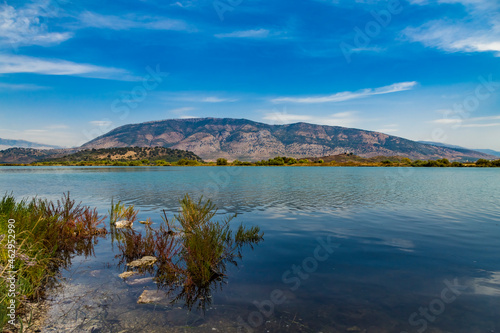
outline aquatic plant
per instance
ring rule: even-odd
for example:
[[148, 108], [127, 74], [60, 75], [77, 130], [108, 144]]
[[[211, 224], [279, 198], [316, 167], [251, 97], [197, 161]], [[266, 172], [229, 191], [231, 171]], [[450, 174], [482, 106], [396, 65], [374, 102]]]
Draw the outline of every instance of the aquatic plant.
[[230, 223], [236, 215], [230, 216], [220, 221], [213, 220], [218, 210], [210, 200], [205, 201], [201, 198], [197, 201], [192, 200], [188, 194], [180, 202], [180, 211], [170, 221], [164, 211], [163, 222], [158, 229], [153, 229], [147, 224], [144, 235], [134, 230], [124, 230], [116, 231], [120, 234], [118, 246], [121, 251], [121, 265], [146, 256], [153, 256], [157, 258], [156, 265], [138, 269], [141, 274], [147, 272], [154, 274], [156, 283], [170, 294], [176, 294], [172, 302], [183, 300], [189, 309], [196, 304], [203, 310], [210, 300], [210, 294], [216, 285], [224, 282], [226, 269], [228, 264], [238, 265], [236, 260], [242, 258], [241, 250], [243, 246], [256, 244], [263, 240], [263, 234], [258, 226], [247, 228], [241, 225], [233, 232]]
[[135, 209], [133, 205], [127, 207], [119, 200], [115, 205], [112, 197], [111, 206], [109, 211], [110, 221], [110, 225], [114, 224], [118, 221], [123, 219], [132, 222], [132, 223], [136, 221], [139, 210]]
[[8, 271], [16, 271], [16, 290], [17, 294], [15, 298], [18, 313], [22, 313], [25, 302], [37, 300], [44, 296], [45, 290], [54, 283], [54, 277], [61, 267], [66, 267], [71, 263], [71, 259], [75, 254], [92, 255], [94, 246], [97, 241], [96, 236], [106, 234], [106, 229], [101, 225], [104, 219], [99, 216], [96, 210], [76, 203], [67, 193], [62, 199], [55, 202], [35, 198], [29, 201], [25, 199], [17, 203], [13, 195], [5, 195], [0, 202], [0, 235], [8, 235], [8, 219], [15, 220], [15, 258], [13, 267], [10, 266], [7, 238], [0, 236], [0, 328], [5, 326], [7, 319], [7, 284], [6, 280]]

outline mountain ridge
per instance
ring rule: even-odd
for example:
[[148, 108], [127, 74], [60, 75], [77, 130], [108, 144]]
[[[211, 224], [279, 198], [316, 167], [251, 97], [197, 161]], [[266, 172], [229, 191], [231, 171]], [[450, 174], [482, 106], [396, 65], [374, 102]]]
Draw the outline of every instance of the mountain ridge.
[[470, 150], [441, 147], [420, 143], [403, 138], [377, 132], [345, 127], [311, 124], [302, 122], [283, 125], [272, 125], [244, 119], [224, 118], [191, 118], [187, 119], [173, 119], [159, 120], [121, 126], [84, 144], [81, 148], [108, 148], [133, 146], [146, 147], [158, 146], [191, 151], [205, 160], [214, 160], [219, 157], [231, 159], [248, 160], [268, 159], [277, 156], [305, 157], [334, 155], [350, 152], [362, 157], [387, 156], [402, 156], [414, 159], [428, 159], [447, 158], [453, 160], [472, 160], [480, 158], [493, 159], [493, 156]]
[[6, 139], [0, 138], [0, 150], [3, 150], [11, 148], [27, 148], [48, 149], [61, 149], [62, 147], [54, 145], [51, 145], [34, 142], [24, 140]]

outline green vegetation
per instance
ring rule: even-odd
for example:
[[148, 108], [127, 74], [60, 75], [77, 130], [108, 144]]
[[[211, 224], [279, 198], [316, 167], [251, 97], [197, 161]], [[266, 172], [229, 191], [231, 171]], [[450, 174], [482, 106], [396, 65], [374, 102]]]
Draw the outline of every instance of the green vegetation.
[[224, 166], [228, 165], [228, 163], [227, 159], [223, 158], [218, 158], [216, 164], [216, 165], [220, 166]]
[[37, 162], [43, 165], [49, 164], [68, 165], [78, 165], [82, 163], [85, 165], [89, 163], [93, 165], [116, 165], [116, 163], [123, 163], [118, 166], [129, 166], [156, 165], [158, 160], [160, 164], [172, 163], [181, 160], [192, 160], [202, 162], [202, 159], [193, 153], [193, 152], [162, 147], [126, 147], [124, 148], [86, 149], [67, 155], [61, 157], [45, 159]]
[[[197, 156], [190, 152], [159, 147], [151, 148], [143, 148], [135, 147], [129, 148], [95, 149], [83, 151], [64, 157], [26, 164], [0, 164], [0, 165], [59, 166], [216, 166], [332, 166], [359, 166], [382, 167], [500, 167], [500, 160], [492, 161], [480, 159], [476, 162], [466, 162], [450, 161], [446, 158], [434, 160], [412, 160], [406, 157], [395, 156], [387, 157], [383, 156], [364, 158], [350, 153], [346, 153], [318, 158], [298, 159], [293, 157], [279, 156], [266, 160], [256, 161], [256, 162], [236, 160], [230, 162], [225, 158], [219, 158], [214, 162], [204, 162]], [[165, 155], [166, 151], [170, 156]]]
[[241, 251], [244, 245], [252, 246], [263, 240], [263, 234], [257, 226], [246, 228], [241, 224], [234, 233], [230, 226], [230, 222], [236, 215], [220, 221], [213, 220], [217, 212], [215, 205], [209, 200], [204, 202], [201, 198], [197, 201], [193, 201], [187, 194], [180, 202], [181, 208], [179, 213], [170, 221], [164, 213], [163, 222], [156, 230], [147, 226], [145, 235], [130, 229], [126, 230], [114, 230], [118, 235], [119, 242], [118, 247], [122, 253], [121, 264], [129, 263], [145, 256], [154, 256], [157, 260], [153, 265], [145, 267], [131, 268], [139, 273], [152, 273], [156, 282], [160, 288], [165, 289], [171, 295], [176, 295], [172, 302], [183, 300], [189, 309], [195, 304], [204, 309], [211, 299], [210, 295], [215, 286], [224, 282], [227, 264], [237, 264], [236, 260], [242, 258]]
[[[18, 318], [27, 308], [29, 302], [36, 301], [43, 297], [46, 288], [52, 285], [55, 276], [61, 267], [68, 267], [71, 262], [71, 257], [75, 255], [89, 255], [93, 253], [93, 246], [97, 240], [97, 236], [106, 234], [106, 229], [100, 226], [104, 219], [100, 217], [95, 209], [75, 203], [68, 194], [56, 202], [39, 199], [23, 200], [18, 203], [12, 195], [5, 195], [0, 203], [0, 328], [8, 326], [7, 307], [12, 295], [9, 296], [7, 279], [10, 275], [9, 271], [16, 271], [16, 292], [15, 299]], [[14, 220], [15, 244], [9, 235], [14, 235], [8, 225], [10, 219]]]

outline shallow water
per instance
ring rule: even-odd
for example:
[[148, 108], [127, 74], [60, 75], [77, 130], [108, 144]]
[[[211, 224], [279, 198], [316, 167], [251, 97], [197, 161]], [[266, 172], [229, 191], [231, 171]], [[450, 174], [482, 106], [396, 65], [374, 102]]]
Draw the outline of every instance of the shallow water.
[[[166, 301], [156, 305], [137, 304], [137, 299], [144, 289], [157, 290], [152, 281], [130, 286], [117, 276], [125, 270], [116, 256], [119, 252], [108, 237], [98, 241], [93, 258], [75, 257], [71, 268], [63, 273], [62, 285], [51, 293], [51, 308], [44, 331], [105, 332], [225, 331], [263, 332], [500, 332], [500, 171], [496, 169], [275, 167], [72, 167], [1, 167], [0, 172], [0, 191], [13, 193], [17, 198], [35, 196], [56, 200], [69, 190], [73, 199], [98, 208], [105, 215], [113, 198], [140, 208], [139, 221], [151, 217], [157, 225], [164, 208], [170, 217], [178, 210], [178, 201], [186, 193], [209, 196], [220, 209], [219, 214], [239, 213], [233, 224], [259, 225], [265, 233], [264, 241], [251, 249], [246, 249], [238, 266], [228, 268], [226, 284], [212, 291], [211, 303], [205, 312], [196, 310], [188, 311], [181, 302], [170, 304]], [[144, 226], [136, 223], [133, 228], [143, 230]]]

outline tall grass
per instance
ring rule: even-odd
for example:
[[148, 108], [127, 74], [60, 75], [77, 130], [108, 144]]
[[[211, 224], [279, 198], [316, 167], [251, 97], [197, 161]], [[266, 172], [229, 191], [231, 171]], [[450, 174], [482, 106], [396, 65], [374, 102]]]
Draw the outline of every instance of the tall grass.
[[[54, 277], [60, 268], [70, 266], [71, 258], [74, 254], [92, 255], [97, 236], [105, 234], [106, 230], [102, 225], [104, 218], [100, 217], [95, 209], [79, 204], [71, 200], [68, 192], [62, 199], [55, 202], [36, 198], [29, 200], [25, 199], [17, 202], [12, 195], [5, 195], [0, 202], [0, 235], [8, 235], [8, 219], [15, 219], [16, 253], [14, 268], [17, 272], [16, 297], [16, 303], [18, 314], [22, 314], [25, 302], [36, 301], [43, 297], [45, 292], [54, 282]], [[0, 328], [4, 328], [8, 319], [7, 315], [7, 289], [6, 278], [8, 263], [7, 237], [0, 236]]]

